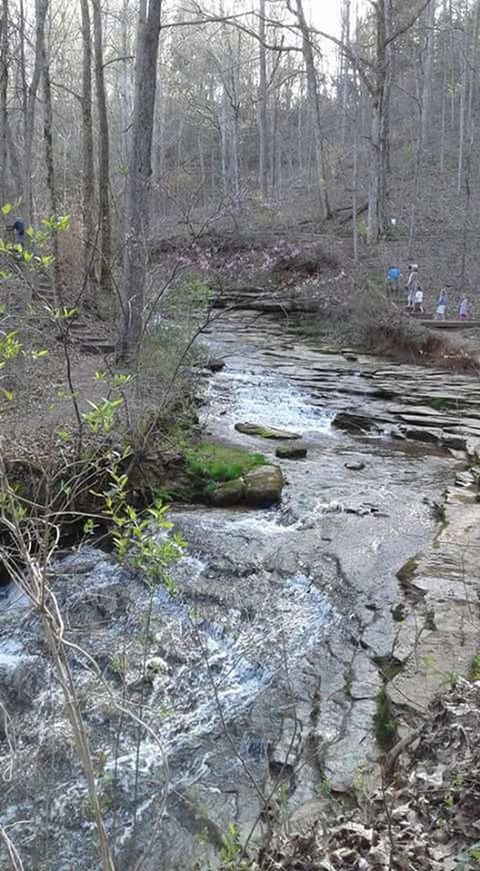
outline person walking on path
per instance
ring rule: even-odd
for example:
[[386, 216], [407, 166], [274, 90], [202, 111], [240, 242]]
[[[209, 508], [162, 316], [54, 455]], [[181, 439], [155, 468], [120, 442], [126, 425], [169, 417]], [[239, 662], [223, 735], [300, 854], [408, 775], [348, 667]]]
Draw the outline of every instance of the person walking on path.
[[395, 266], [390, 266], [387, 273], [387, 295], [390, 297], [396, 297], [398, 294], [399, 285], [401, 274], [399, 267]]
[[17, 244], [21, 246], [22, 250], [26, 249], [25, 248], [25, 243], [26, 239], [25, 234], [25, 224], [22, 218], [17, 217], [13, 225], [7, 226], [7, 230], [11, 231], [15, 231], [17, 235]]
[[446, 289], [442, 288], [439, 295], [437, 302], [436, 317], [437, 320], [445, 320], [447, 309], [448, 303], [448, 299]]
[[468, 298], [464, 297], [461, 302], [459, 308], [459, 319], [464, 321], [468, 319], [469, 305]]
[[407, 308], [411, 311], [413, 311], [415, 307], [415, 297], [416, 293], [419, 288], [418, 268], [418, 264], [412, 264], [409, 266], [410, 272], [406, 285], [407, 295]]

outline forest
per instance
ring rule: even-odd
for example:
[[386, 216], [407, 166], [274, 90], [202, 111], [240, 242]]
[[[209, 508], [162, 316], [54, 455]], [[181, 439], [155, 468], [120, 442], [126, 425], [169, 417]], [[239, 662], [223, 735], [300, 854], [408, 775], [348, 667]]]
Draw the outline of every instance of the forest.
[[480, 653], [480, 261], [476, 230], [480, 217], [480, 0], [21, 0], [0, 0], [0, 870], [35, 871], [464, 871], [480, 869], [479, 803]]

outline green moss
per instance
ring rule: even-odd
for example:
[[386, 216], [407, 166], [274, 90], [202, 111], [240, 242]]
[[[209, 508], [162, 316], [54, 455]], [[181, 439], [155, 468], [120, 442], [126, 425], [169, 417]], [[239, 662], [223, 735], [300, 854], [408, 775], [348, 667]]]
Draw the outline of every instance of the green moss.
[[376, 704], [376, 711], [374, 721], [376, 738], [379, 745], [385, 751], [389, 750], [395, 745], [397, 738], [397, 729], [393, 710], [385, 689], [386, 688], [382, 688], [377, 695]]
[[432, 397], [428, 399], [428, 404], [435, 410], [439, 411], [444, 408], [445, 408], [446, 404], [446, 400], [442, 397]]
[[185, 454], [187, 472], [195, 477], [218, 483], [235, 480], [254, 468], [268, 463], [266, 459], [261, 453], [250, 453], [241, 449], [228, 447], [211, 443], [205, 443], [193, 448], [188, 449]]
[[420, 555], [415, 555], [407, 560], [397, 573], [397, 577], [400, 582], [407, 582], [411, 579], [417, 568], [419, 563]]
[[480, 652], [473, 657], [470, 665], [469, 678], [473, 682], [480, 681]]

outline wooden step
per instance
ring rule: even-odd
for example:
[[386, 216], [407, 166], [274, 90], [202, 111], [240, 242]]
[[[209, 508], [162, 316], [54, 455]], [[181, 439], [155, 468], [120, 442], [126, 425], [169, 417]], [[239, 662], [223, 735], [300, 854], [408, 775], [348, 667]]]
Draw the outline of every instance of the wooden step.
[[424, 326], [429, 328], [449, 330], [480, 329], [480, 320], [468, 320], [464, 321], [460, 320], [447, 320], [443, 321], [439, 320], [423, 319], [417, 321]]
[[104, 340], [92, 340], [86, 342], [82, 341], [79, 346], [80, 350], [84, 353], [99, 354], [103, 354], [107, 355], [113, 353], [116, 347], [115, 343]]

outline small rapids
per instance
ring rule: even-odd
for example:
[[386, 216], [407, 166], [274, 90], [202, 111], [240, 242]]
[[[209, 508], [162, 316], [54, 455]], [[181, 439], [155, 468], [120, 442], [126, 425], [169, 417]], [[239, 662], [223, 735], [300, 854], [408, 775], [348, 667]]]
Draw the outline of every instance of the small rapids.
[[307, 394], [271, 370], [251, 368], [247, 370], [229, 369], [220, 374], [210, 386], [208, 397], [216, 415], [224, 414], [227, 420], [238, 422], [248, 421], [300, 432], [327, 432], [335, 415], [330, 410], [312, 405]]

